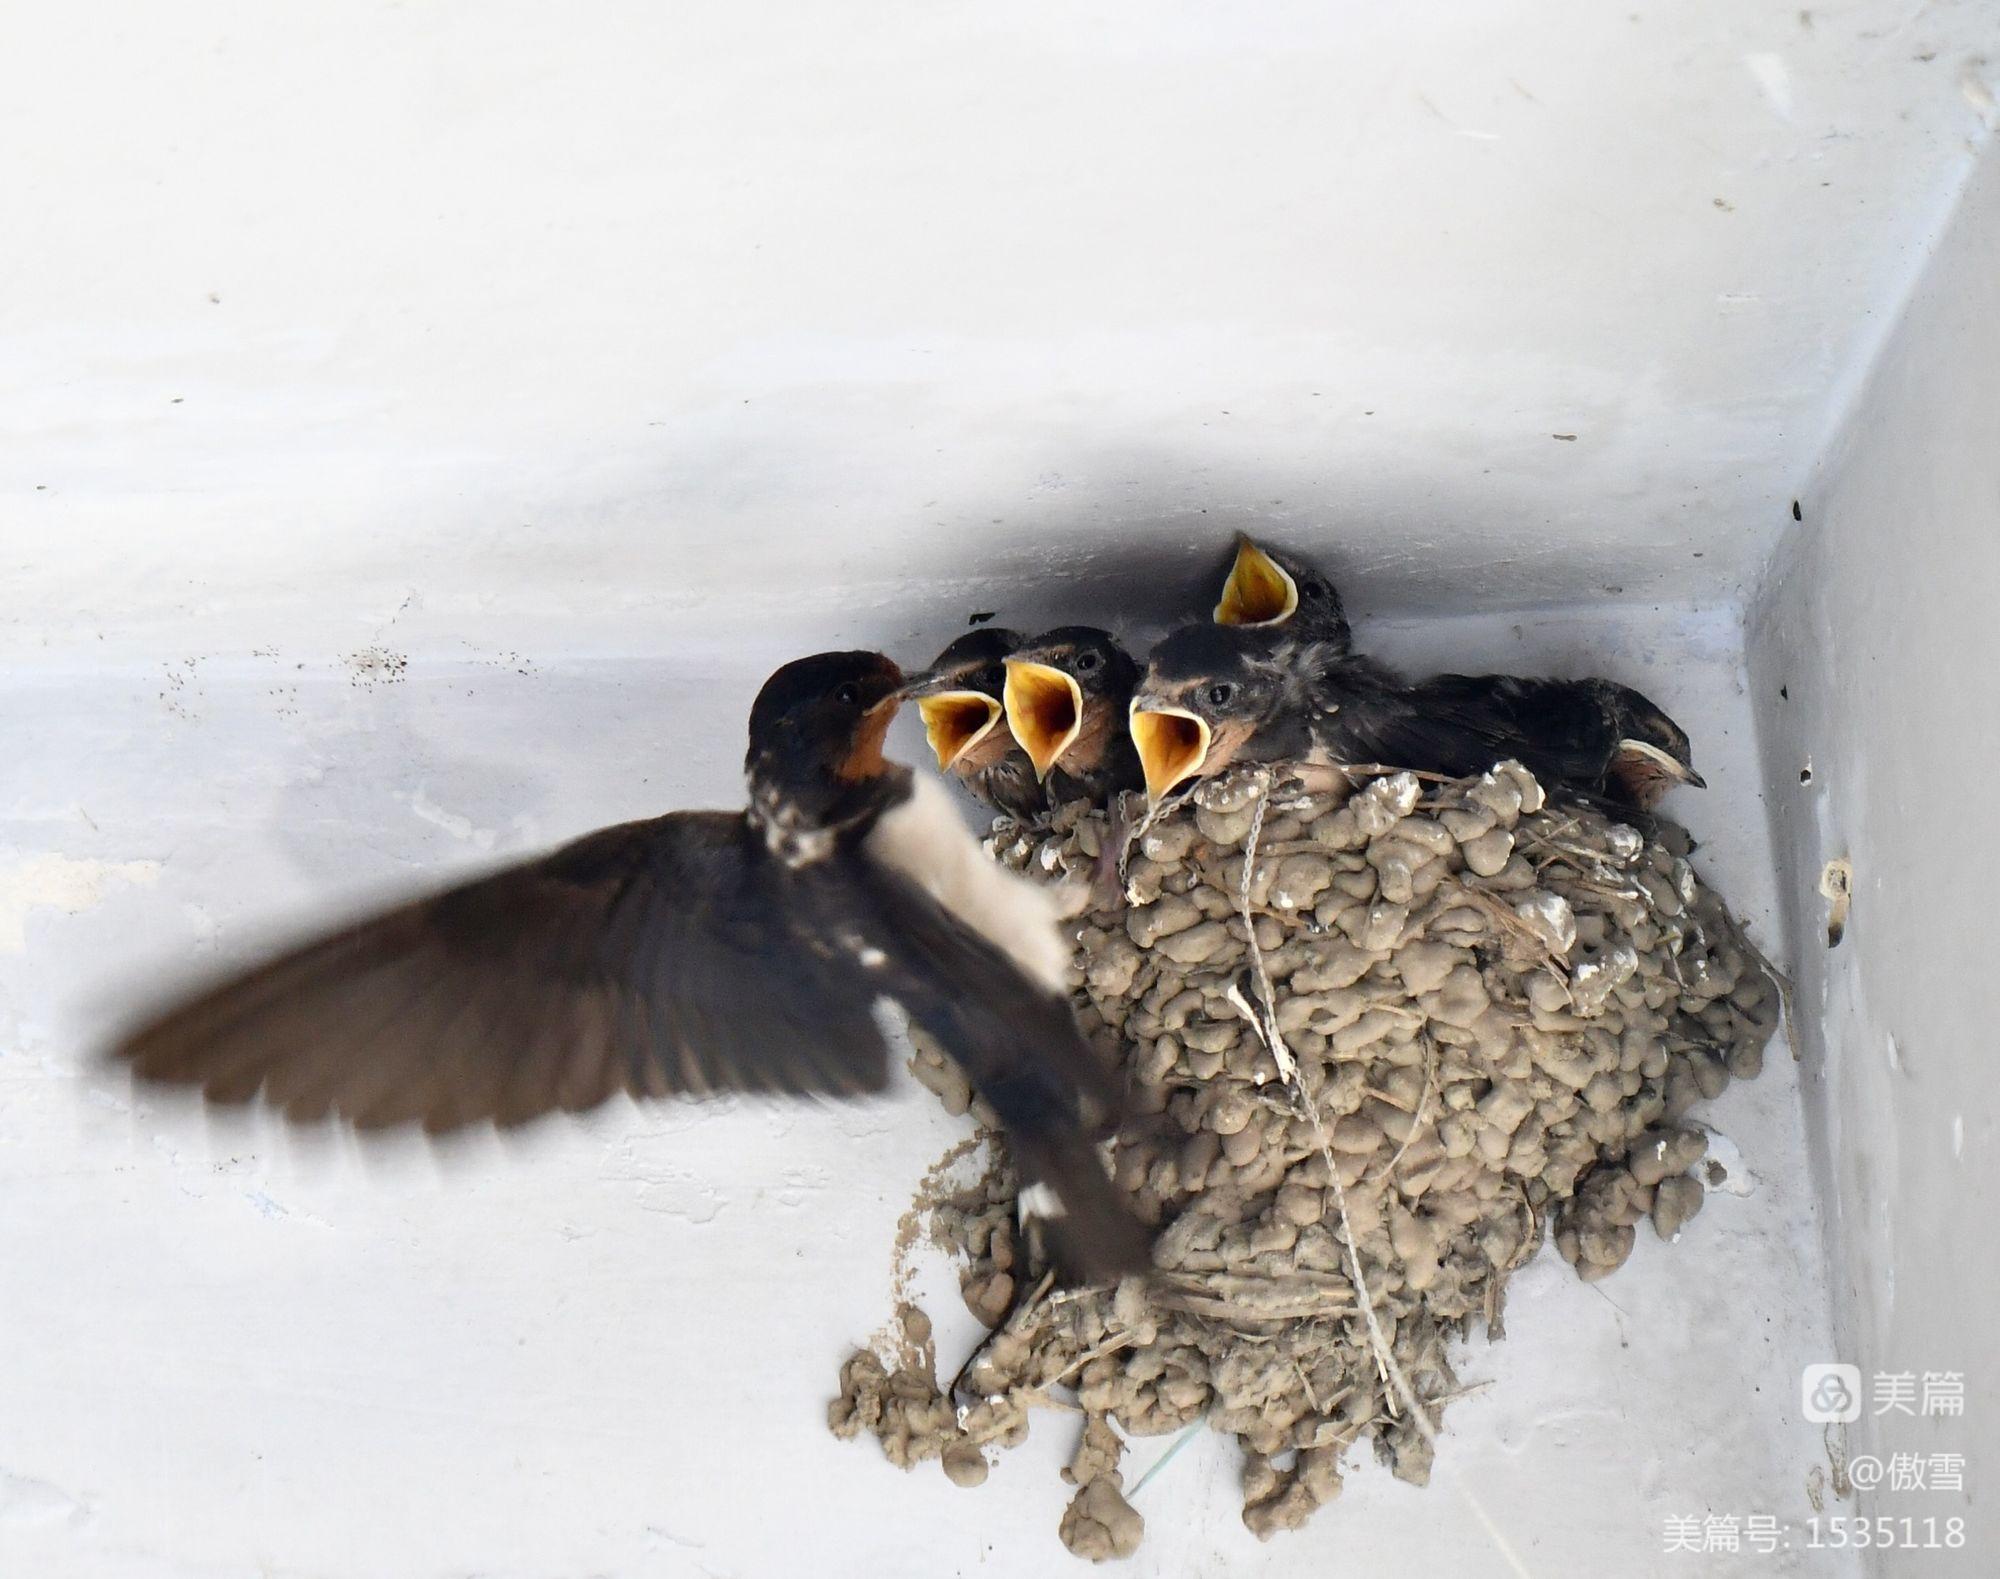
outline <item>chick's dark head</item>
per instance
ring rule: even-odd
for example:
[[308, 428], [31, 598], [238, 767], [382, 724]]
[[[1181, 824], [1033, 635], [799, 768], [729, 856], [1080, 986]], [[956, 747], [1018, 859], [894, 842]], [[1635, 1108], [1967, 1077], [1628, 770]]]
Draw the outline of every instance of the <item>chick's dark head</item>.
[[1619, 737], [1608, 772], [1626, 799], [1643, 809], [1652, 809], [1672, 786], [1679, 784], [1705, 788], [1705, 780], [1693, 769], [1691, 741], [1685, 731], [1652, 700], [1634, 689], [1606, 680], [1587, 681], [1598, 693]]
[[982, 627], [963, 634], [947, 645], [923, 674], [911, 677], [911, 696], [920, 696], [949, 688], [983, 689], [998, 697], [1004, 682], [1004, 661], [1022, 646], [1025, 638], [1018, 631], [996, 627]]
[[881, 745], [903, 694], [904, 676], [892, 660], [876, 652], [848, 651], [816, 654], [784, 665], [765, 682], [750, 710], [746, 770], [754, 784], [783, 791], [799, 791], [873, 777], [886, 769]]
[[1210, 776], [1240, 760], [1263, 760], [1274, 754], [1274, 729], [1296, 705], [1296, 687], [1287, 657], [1290, 649], [1262, 633], [1214, 624], [1197, 624], [1173, 633], [1154, 648], [1129, 709], [1129, 728], [1145, 774], [1148, 798], [1155, 803], [1186, 779]]
[[1095, 627], [1071, 626], [1049, 631], [1022, 646], [1007, 662], [1005, 702], [1010, 731], [1043, 777], [1068, 755], [1086, 756], [1095, 762], [1120, 726], [1139, 676], [1138, 665], [1109, 632]]

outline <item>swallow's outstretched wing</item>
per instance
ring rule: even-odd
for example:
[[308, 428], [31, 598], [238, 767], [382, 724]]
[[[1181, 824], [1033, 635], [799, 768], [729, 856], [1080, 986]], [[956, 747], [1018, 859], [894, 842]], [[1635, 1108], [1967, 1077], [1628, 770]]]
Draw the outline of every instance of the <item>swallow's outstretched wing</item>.
[[585, 1110], [624, 1090], [637, 1097], [728, 1090], [853, 1094], [881, 1089], [887, 1074], [886, 1046], [870, 1010], [875, 993], [804, 912], [741, 815], [677, 814], [602, 830], [556, 851], [321, 937], [237, 978], [202, 990], [126, 1036], [114, 1050], [146, 1078], [196, 1084], [214, 1101], [245, 1101], [260, 1092], [295, 1120], [336, 1113], [365, 1128], [418, 1121], [435, 1133], [486, 1120], [510, 1126], [555, 1109]]
[[1100, 1121], [1117, 1117], [1118, 1093], [1060, 998], [1033, 984], [995, 948], [902, 876], [851, 851], [796, 869], [775, 860], [741, 814], [675, 814], [596, 832], [562, 849], [321, 937], [239, 977], [205, 988], [124, 1037], [113, 1051], [144, 1078], [197, 1085], [216, 1102], [264, 1098], [297, 1121], [337, 1114], [365, 1128], [417, 1122], [434, 1133], [484, 1121], [513, 1126], [553, 1110], [586, 1110], [623, 1091], [639, 1097], [728, 1090], [859, 1095], [885, 1085], [889, 1048], [874, 1005], [889, 998], [938, 1038], [1003, 1119], [1028, 1181], [1050, 1183], [1067, 1215], [1052, 1235], [1067, 1270], [1095, 1278], [1144, 1266], [1146, 1237], [1098, 1163], [1092, 1136]]

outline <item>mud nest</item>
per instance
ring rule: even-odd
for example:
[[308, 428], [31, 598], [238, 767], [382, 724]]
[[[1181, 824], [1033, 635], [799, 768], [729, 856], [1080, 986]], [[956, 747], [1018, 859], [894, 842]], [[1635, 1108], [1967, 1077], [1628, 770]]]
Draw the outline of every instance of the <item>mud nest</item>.
[[[1779, 1014], [1778, 987], [1720, 899], [1694, 876], [1685, 833], [1664, 823], [1648, 836], [1593, 811], [1550, 803], [1526, 769], [1507, 763], [1478, 778], [1442, 781], [1401, 773], [1318, 794], [1255, 771], [1208, 782], [1137, 838], [1125, 872], [1125, 903], [1081, 918], [1073, 986], [1085, 1030], [1126, 1069], [1134, 1112], [1111, 1151], [1116, 1177], [1157, 1232], [1154, 1276], [1107, 1289], [1051, 1293], [1021, 1242], [1003, 1144], [993, 1136], [985, 1176], [925, 1201], [932, 1241], [961, 1256], [965, 1302], [996, 1333], [966, 1378], [963, 1409], [939, 1387], [922, 1316], [904, 1308], [901, 1356], [854, 1353], [829, 1416], [841, 1436], [867, 1431], [904, 1467], [935, 1456], [960, 1485], [985, 1479], [988, 1447], [1018, 1443], [1036, 1404], [1078, 1407], [1085, 1418], [1061, 1538], [1088, 1558], [1128, 1555], [1144, 1531], [1118, 1469], [1123, 1440], [1209, 1426], [1235, 1435], [1246, 1456], [1243, 1518], [1260, 1537], [1298, 1526], [1340, 1491], [1343, 1455], [1365, 1436], [1401, 1479], [1427, 1481], [1441, 1411], [1460, 1391], [1446, 1350], [1477, 1322], [1499, 1337], [1505, 1284], [1548, 1234], [1583, 1279], [1603, 1278], [1628, 1258], [1642, 1217], [1670, 1241], [1701, 1207], [1705, 1133], [1687, 1120], [1696, 1104], [1757, 1073]], [[1078, 801], [1037, 826], [995, 825], [996, 858], [1051, 880], [1086, 880], [1108, 835], [1104, 815]], [[947, 1060], [919, 1043], [912, 1069], [955, 1112], [982, 1107]]]

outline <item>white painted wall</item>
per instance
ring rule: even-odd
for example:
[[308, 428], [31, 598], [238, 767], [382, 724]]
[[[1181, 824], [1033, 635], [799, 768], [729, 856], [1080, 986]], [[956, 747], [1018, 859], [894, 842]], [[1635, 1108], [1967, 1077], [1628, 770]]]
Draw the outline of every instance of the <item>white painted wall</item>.
[[[1691, 725], [1714, 790], [1688, 807], [1715, 874], [1765, 936], [1776, 923], [1736, 615], [1991, 126], [1994, 4], [1548, 3], [1014, 5], [400, 4], [0, 4], [0, 1333], [0, 1573], [49, 1579], [770, 1574], [809, 1542], [829, 1574], [1048, 1573], [1066, 1434], [1051, 1427], [974, 1497], [824, 1436], [818, 1399], [884, 1308], [888, 1236], [918, 1171], [955, 1132], [925, 1095], [834, 1114], [736, 1104], [605, 1115], [506, 1147], [369, 1151], [129, 1096], [87, 1061], [112, 1009], [174, 970], [247, 952], [282, 927], [631, 814], [734, 796], [743, 705], [779, 657], [839, 641], [925, 656], [975, 608], [1017, 619], [1170, 613], [1231, 525], [1261, 526], [1326, 553], [1386, 649], [1415, 662], [1606, 670], [1644, 686]], [[1464, 1487], [1492, 1506], [1538, 1575], [1654, 1571], [1666, 1513], [1805, 1513], [1805, 1477], [1825, 1456], [1786, 1394], [1798, 1366], [1834, 1344], [1793, 1070], [1778, 1056], [1716, 1116], [1754, 1169], [1671, 1249], [1649, 1245], [1605, 1288], [1541, 1267], [1520, 1282], [1509, 1343], [1467, 1362], [1497, 1385], [1455, 1412], [1444, 1485], [1421, 1495], [1366, 1469], [1307, 1537], [1257, 1550], [1236, 1521], [1233, 1460], [1210, 1443], [1155, 1486], [1156, 1535], [1134, 1572], [1494, 1567]], [[1807, 729], [1843, 762], [1828, 832], [1867, 846], [1863, 883], [1903, 855], [1857, 768], [1916, 803], [1932, 750], [1907, 649], [1877, 701], [1812, 626], [1812, 593], [1924, 607], [1896, 640], [1972, 654], [1971, 578], [1879, 552], [1914, 483], [1887, 473], [1960, 408], [1913, 365], [1981, 352], [1991, 413], [1992, 326], [1968, 323], [1896, 342], [1910, 397], [1869, 397], [1893, 449], [1855, 429], [1808, 501], [1826, 541], [1799, 536], [1759, 648], [1850, 681], [1767, 723], [1780, 781]], [[1866, 891], [1808, 1071], [1857, 1071], [1818, 1099], [1859, 1277], [1890, 1264], [1936, 1302], [1932, 1141], [1976, 1015], [1904, 1000], [1883, 940], [1915, 914]], [[1873, 1092], [1847, 1057], [1852, 979], [1882, 1023], [1909, 1029], [1897, 1238], [1881, 1239], [1844, 1141]], [[1934, 533], [1972, 531], [1940, 443]], [[1920, 1333], [1911, 1295], [1844, 1330]], [[1818, 854], [1780, 817], [1786, 889]], [[1704, 1573], [1784, 1571], [1753, 1555]]]
[[[277, 934], [658, 807], [734, 801], [747, 699], [785, 644], [774, 632], [714, 666], [674, 658], [580, 663], [417, 662], [396, 681], [260, 658], [151, 671], [13, 675], [0, 689], [0, 737], [15, 755], [0, 814], [0, 1569], [6, 1579], [772, 1579], [811, 1564], [826, 1579], [1042, 1579], [1076, 1569], [1056, 1538], [1075, 1420], [1050, 1412], [974, 1493], [928, 1466], [905, 1478], [868, 1442], [836, 1443], [823, 1415], [842, 1358], [887, 1319], [895, 1226], [922, 1171], [967, 1128], [906, 1079], [880, 1104], [836, 1110], [747, 1101], [630, 1107], [432, 1150], [409, 1136], [370, 1144], [143, 1092], [90, 1058], [115, 1012], [177, 974], [253, 954]], [[1793, 1408], [1797, 1369], [1831, 1348], [1820, 1221], [1806, 1166], [1794, 1064], [1774, 1047], [1764, 1077], [1732, 1088], [1709, 1116], [1745, 1165], [1671, 1247], [1649, 1232], [1616, 1279], [1584, 1286], [1550, 1250], [1510, 1288], [1507, 1341], [1466, 1345], [1462, 1373], [1488, 1390], [1453, 1407], [1437, 1484], [1419, 1492], [1357, 1453], [1347, 1493], [1303, 1534], [1261, 1547], [1240, 1523], [1240, 1459], [1220, 1437], [1188, 1450], [1139, 1499], [1153, 1532], [1125, 1574], [1303, 1579], [1431, 1565], [1475, 1579], [1508, 1574], [1470, 1499], [1476, 1499], [1539, 1579], [1657, 1572], [1666, 1517], [1728, 1510], [1807, 1518], [1806, 1476], [1825, 1454]], [[1593, 612], [1370, 623], [1367, 644], [1393, 658], [1529, 669], [1606, 666], [1648, 689], [1693, 731], [1712, 791], [1685, 797], [1700, 855], [1762, 938], [1775, 927], [1767, 830], [1734, 614], [1676, 609], [1641, 618]], [[926, 1283], [943, 1355], [962, 1356], [974, 1337], [949, 1273]], [[1704, 1560], [1703, 1579], [1771, 1579], [1770, 1557]], [[907, 719], [894, 746], [912, 760], [922, 739]], [[1164, 1446], [1138, 1443], [1135, 1472]]]
[[1431, 0], [1335, 7], [1309, 0], [949, 7], [909, 3], [312, 3], [8, 4], [0, 156], [0, 524], [9, 547], [0, 652], [156, 658], [279, 645], [312, 657], [364, 647], [393, 616], [405, 649], [667, 651], [755, 612], [815, 634], [855, 610], [874, 628], [917, 628], [939, 604], [979, 606], [1053, 576], [1164, 591], [1125, 551], [1149, 541], [1179, 570], [1229, 522], [1263, 523], [1328, 543], [1363, 606], [1431, 611], [1611, 598], [1732, 598], [1756, 573], [1830, 421], [1991, 114], [1992, 0], [1771, 5]]
[[[1851, 1433], [1855, 1453], [1967, 1451], [1975, 1467], [2000, 1462], [2000, 1419], [1993, 1413], [2000, 1355], [1992, 1202], [2000, 1177], [2000, 1111], [1993, 1071], [2000, 988], [1994, 953], [2000, 861], [1986, 804], [2000, 771], [2000, 357], [2000, 162], [1985, 161], [1849, 419], [1803, 493], [1804, 522], [1786, 538], [1750, 624], [1750, 660], [1805, 1036], [1806, 1100], [1835, 1255], [1839, 1347], [1863, 1372], [1963, 1371], [1970, 1396], [1965, 1421], [1867, 1415]], [[1885, 1494], [1875, 1508], [1898, 1516], [1961, 1513], [1988, 1525], [1995, 1502], [1990, 1477], [1971, 1475], [1964, 1498]], [[1821, 866], [1842, 856], [1854, 864], [1853, 910], [1843, 942], [1827, 948]], [[1881, 1573], [1933, 1573], [1938, 1559], [1915, 1555], [1881, 1562]], [[1991, 1548], [1963, 1553], [1961, 1572], [1992, 1572]]]

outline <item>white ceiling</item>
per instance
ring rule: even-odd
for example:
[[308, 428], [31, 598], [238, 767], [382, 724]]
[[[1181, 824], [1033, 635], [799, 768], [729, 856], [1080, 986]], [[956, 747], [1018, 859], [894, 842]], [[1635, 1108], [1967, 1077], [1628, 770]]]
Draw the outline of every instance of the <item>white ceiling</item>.
[[6, 650], [57, 655], [340, 648], [390, 624], [412, 649], [513, 630], [527, 643], [644, 649], [726, 632], [747, 605], [770, 628], [894, 635], [1008, 601], [1055, 573], [1087, 604], [1124, 579], [1157, 614], [1228, 525], [1319, 544], [1364, 607], [1403, 612], [1600, 598], [1728, 600], [1741, 594], [1992, 123], [2000, 4], [1877, 0], [1797, 6], [1541, 4], [936, 4], [259, 5], [13, 7], [0, 94], [0, 490]]

